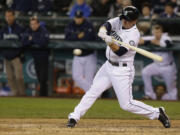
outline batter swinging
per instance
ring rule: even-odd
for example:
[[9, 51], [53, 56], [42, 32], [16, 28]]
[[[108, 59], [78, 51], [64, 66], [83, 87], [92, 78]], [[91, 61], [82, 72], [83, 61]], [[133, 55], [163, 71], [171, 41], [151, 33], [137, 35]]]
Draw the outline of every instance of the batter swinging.
[[128, 49], [128, 48], [123, 47], [117, 43], [112, 43], [112, 37], [116, 39], [137, 47], [139, 41], [140, 35], [136, 25], [139, 13], [135, 7], [131, 6], [127, 6], [127, 7], [123, 9], [121, 16], [109, 20], [105, 23], [103, 25], [100, 29], [98, 35], [100, 37], [107, 43], [106, 56], [108, 60], [106, 61], [97, 73], [89, 90], [83, 97], [79, 104], [76, 107], [73, 112], [69, 114], [69, 118], [67, 126], [70, 127], [74, 127], [78, 121], [87, 111], [93, 104], [100, 95], [106, 90], [111, 87], [113, 87], [115, 91], [119, 103], [121, 108], [127, 111], [137, 114], [145, 116], [151, 119], [157, 119], [161, 121], [165, 128], [170, 128], [170, 122], [167, 116], [163, 107], [157, 108], [152, 107], [141, 102], [134, 100], [132, 96], [132, 84], [134, 77], [134, 68], [133, 64], [134, 58], [136, 52]]

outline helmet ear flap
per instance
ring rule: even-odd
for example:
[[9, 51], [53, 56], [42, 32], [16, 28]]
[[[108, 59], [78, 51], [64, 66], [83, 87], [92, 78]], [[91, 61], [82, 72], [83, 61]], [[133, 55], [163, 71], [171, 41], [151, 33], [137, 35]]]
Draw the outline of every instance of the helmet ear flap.
[[122, 13], [119, 17], [120, 20], [125, 19], [125, 17]]

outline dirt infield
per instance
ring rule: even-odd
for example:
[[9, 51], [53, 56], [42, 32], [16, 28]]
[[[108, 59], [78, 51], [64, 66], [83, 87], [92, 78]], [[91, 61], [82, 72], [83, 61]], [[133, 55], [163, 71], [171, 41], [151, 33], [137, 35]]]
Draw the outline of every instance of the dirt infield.
[[167, 129], [163, 128], [161, 124], [156, 120], [150, 121], [152, 120], [120, 120], [104, 119], [106, 120], [100, 119], [82, 119], [76, 127], [72, 129], [71, 128], [67, 128], [66, 125], [67, 120], [65, 119], [0, 119], [0, 135], [180, 135], [180, 120], [172, 120], [172, 128]]

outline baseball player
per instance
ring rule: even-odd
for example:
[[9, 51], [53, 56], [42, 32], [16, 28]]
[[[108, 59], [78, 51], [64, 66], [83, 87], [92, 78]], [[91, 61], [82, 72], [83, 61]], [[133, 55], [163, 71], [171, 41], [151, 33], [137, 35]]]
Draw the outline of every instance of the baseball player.
[[70, 113], [68, 117], [68, 122], [67, 127], [74, 127], [80, 119], [87, 111], [101, 94], [103, 92], [109, 88], [113, 87], [119, 102], [121, 108], [127, 111], [147, 117], [151, 119], [157, 119], [161, 121], [165, 128], [170, 128], [170, 122], [167, 116], [163, 107], [157, 108], [152, 107], [141, 102], [134, 100], [132, 94], [132, 84], [134, 77], [134, 68], [133, 64], [134, 58], [136, 52], [120, 45], [116, 43], [112, 42], [112, 38], [116, 39], [134, 46], [137, 46], [139, 41], [140, 35], [136, 25], [139, 13], [136, 7], [128, 6], [123, 9], [122, 14], [118, 17], [111, 19], [104, 23], [102, 27], [100, 27], [98, 35], [100, 37], [105, 41], [107, 45], [106, 52], [107, 61], [105, 62], [97, 73], [89, 90], [83, 97], [79, 104], [75, 107], [74, 112]]
[[[172, 51], [167, 51], [169, 52], [154, 52], [157, 54], [163, 57], [163, 62], [159, 62], [155, 61], [152, 63], [148, 65], [143, 69], [142, 74], [143, 79], [145, 87], [145, 98], [147, 99], [151, 99], [156, 100], [157, 98], [152, 86], [152, 82], [151, 77], [154, 76], [158, 76], [162, 77], [165, 82], [167, 91], [167, 93], [162, 96], [162, 100], [177, 100], [177, 94], [176, 81], [176, 77], [177, 71], [173, 56]], [[163, 29], [161, 25], [155, 25], [152, 29], [153, 36], [142, 37], [141, 41], [140, 39], [140, 44], [146, 44], [150, 42], [155, 45], [158, 46], [163, 47], [167, 47], [171, 46], [172, 42], [170, 37], [169, 37], [167, 33], [163, 33]]]
[[[88, 91], [91, 85], [96, 71], [97, 59], [96, 52], [92, 51], [94, 50], [81, 49], [79, 53], [74, 53], [75, 57], [74, 55], [72, 66], [72, 75], [74, 82], [75, 80], [76, 85], [83, 89], [85, 92]], [[91, 41], [95, 39], [94, 29], [92, 25], [88, 20], [83, 17], [83, 12], [79, 10], [78, 9], [75, 13], [75, 17], [74, 18], [67, 26], [65, 30], [65, 36], [66, 40], [71, 41]]]

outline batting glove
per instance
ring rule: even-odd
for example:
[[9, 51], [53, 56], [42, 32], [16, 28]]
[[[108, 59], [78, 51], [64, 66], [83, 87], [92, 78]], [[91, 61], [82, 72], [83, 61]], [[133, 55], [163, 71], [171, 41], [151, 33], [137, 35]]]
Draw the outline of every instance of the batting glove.
[[107, 34], [100, 32], [99, 31], [98, 35], [103, 41], [107, 35]]
[[107, 35], [107, 31], [105, 27], [102, 27], [99, 29], [98, 36], [104, 40], [106, 35]]
[[112, 42], [112, 37], [107, 35], [106, 35], [104, 40], [105, 40], [106, 43], [112, 43], [113, 41]]

